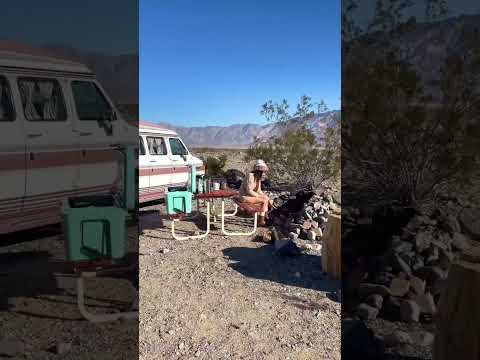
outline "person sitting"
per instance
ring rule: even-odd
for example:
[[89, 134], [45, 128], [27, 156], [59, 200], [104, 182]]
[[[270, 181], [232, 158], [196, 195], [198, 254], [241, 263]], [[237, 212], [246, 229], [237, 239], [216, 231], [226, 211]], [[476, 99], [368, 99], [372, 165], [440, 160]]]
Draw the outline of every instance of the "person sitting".
[[265, 180], [268, 168], [265, 162], [260, 159], [256, 161], [252, 172], [246, 174], [245, 178], [243, 180], [239, 190], [239, 196], [238, 201], [251, 204], [262, 204], [262, 210], [259, 214], [259, 225], [262, 226], [266, 225], [265, 219], [270, 208], [273, 208], [273, 202], [267, 195], [262, 192], [261, 185], [262, 181]]

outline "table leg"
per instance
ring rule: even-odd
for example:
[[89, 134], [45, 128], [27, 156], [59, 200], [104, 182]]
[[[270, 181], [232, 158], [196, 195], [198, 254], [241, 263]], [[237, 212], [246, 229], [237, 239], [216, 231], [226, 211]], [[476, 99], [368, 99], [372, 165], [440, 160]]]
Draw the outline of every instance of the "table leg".
[[227, 217], [231, 217], [236, 215], [238, 210], [238, 206], [237, 204], [233, 204], [235, 205], [235, 208], [233, 212], [231, 213], [224, 213], [224, 216]]
[[257, 228], [257, 213], [254, 214], [254, 226], [252, 231], [243, 233], [237, 232], [227, 232], [225, 229], [225, 218], [224, 205], [225, 205], [223, 200], [222, 198], [222, 203], [221, 222], [221, 227], [222, 233], [228, 236], [245, 236], [252, 235], [256, 232]]
[[85, 295], [84, 282], [85, 278], [89, 278], [96, 277], [96, 272], [85, 272], [80, 274], [79, 278], [77, 280], [77, 304], [80, 312], [84, 318], [93, 323], [100, 323], [107, 322], [116, 321], [120, 319], [138, 319], [139, 314], [138, 311], [116, 313], [98, 314], [91, 313], [86, 309], [85, 304]]
[[200, 235], [183, 236], [177, 236], [175, 233], [175, 222], [181, 220], [177, 219], [172, 220], [171, 228], [171, 232], [174, 239], [178, 240], [197, 239], [203, 238], [207, 236], [209, 234], [210, 228], [210, 204], [211, 203], [207, 202], [207, 215], [206, 213], [207, 221], [207, 229], [205, 233]]

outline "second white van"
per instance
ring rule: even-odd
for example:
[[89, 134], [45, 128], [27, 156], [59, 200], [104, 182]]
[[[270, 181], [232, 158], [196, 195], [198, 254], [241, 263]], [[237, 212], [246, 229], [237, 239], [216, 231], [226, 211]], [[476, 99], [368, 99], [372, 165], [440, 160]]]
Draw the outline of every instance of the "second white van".
[[163, 199], [168, 191], [173, 188], [186, 186], [188, 184], [190, 167], [192, 165], [196, 166], [197, 176], [200, 177], [205, 174], [205, 169], [202, 160], [192, 155], [180, 137], [175, 131], [164, 128], [156, 124], [142, 121], [140, 123], [139, 146], [139, 202], [143, 203], [156, 200]]

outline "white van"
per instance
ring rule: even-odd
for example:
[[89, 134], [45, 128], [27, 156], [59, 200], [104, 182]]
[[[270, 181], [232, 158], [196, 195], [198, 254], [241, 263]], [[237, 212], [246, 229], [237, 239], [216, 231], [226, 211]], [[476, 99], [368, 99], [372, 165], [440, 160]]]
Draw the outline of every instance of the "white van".
[[137, 146], [138, 127], [133, 126], [124, 120], [95, 77], [91, 70], [82, 64], [44, 57], [0, 51], [0, 234], [61, 222], [61, 206], [66, 196], [104, 194], [116, 191], [121, 184], [121, 169], [120, 154], [111, 148], [117, 144]]
[[189, 179], [189, 171], [191, 165], [195, 165], [198, 177], [205, 175], [205, 169], [201, 160], [191, 155], [187, 148], [179, 136], [175, 131], [169, 130], [152, 123], [141, 121], [140, 125], [139, 148], [139, 202], [142, 203], [155, 200], [163, 199], [169, 188], [187, 186]]

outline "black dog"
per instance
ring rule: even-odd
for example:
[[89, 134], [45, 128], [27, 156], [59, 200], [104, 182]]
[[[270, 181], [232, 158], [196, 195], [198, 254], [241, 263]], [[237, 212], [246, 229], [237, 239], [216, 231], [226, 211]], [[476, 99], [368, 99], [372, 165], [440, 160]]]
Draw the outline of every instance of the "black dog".
[[275, 218], [283, 214], [288, 216], [289, 213], [295, 214], [303, 210], [305, 204], [309, 202], [312, 197], [316, 195], [315, 191], [301, 190], [294, 195], [294, 197], [288, 200], [280, 206], [269, 213], [269, 223]]

